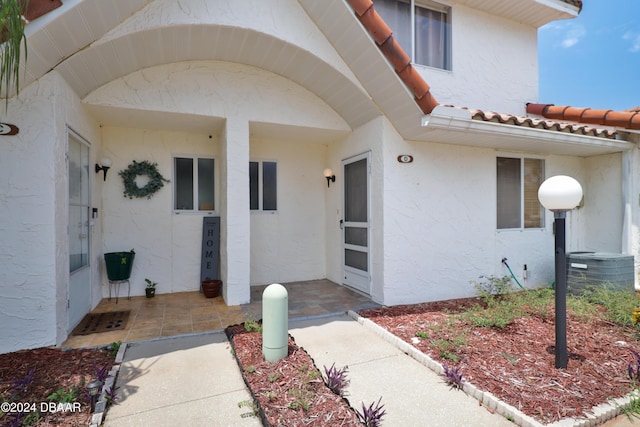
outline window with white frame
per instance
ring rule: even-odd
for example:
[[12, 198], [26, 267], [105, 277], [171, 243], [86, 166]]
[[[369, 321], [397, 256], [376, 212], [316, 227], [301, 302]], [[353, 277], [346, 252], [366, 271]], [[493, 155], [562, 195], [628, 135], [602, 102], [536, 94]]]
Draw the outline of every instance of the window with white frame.
[[215, 210], [215, 163], [213, 158], [193, 157], [181, 156], [183, 157], [174, 157], [174, 177], [173, 181], [174, 195], [174, 211], [189, 212], [211, 211]]
[[447, 70], [451, 70], [451, 8], [429, 0], [374, 0], [375, 9], [393, 31], [393, 35], [396, 40], [412, 59], [414, 63]]
[[505, 157], [497, 157], [497, 229], [543, 228], [544, 224], [544, 210], [538, 199], [537, 192], [544, 179], [544, 160], [533, 158]]
[[250, 161], [249, 166], [250, 198], [250, 210], [273, 211], [277, 211], [277, 163], [273, 161]]

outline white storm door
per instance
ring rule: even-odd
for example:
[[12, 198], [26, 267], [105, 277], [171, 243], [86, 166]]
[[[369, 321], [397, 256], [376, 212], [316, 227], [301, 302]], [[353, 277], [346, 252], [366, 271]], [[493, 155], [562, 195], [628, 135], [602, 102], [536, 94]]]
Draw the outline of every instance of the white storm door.
[[69, 132], [68, 161], [69, 209], [68, 220], [69, 258], [70, 275], [68, 289], [68, 331], [72, 330], [91, 309], [91, 273], [89, 263], [90, 239], [90, 231], [89, 162], [89, 147], [78, 137]]
[[344, 191], [343, 197], [344, 203], [343, 209], [344, 217], [342, 224], [343, 242], [343, 284], [347, 285], [366, 294], [370, 294], [371, 290], [370, 267], [371, 263], [370, 250], [370, 187], [369, 183], [370, 153], [366, 153], [343, 161]]

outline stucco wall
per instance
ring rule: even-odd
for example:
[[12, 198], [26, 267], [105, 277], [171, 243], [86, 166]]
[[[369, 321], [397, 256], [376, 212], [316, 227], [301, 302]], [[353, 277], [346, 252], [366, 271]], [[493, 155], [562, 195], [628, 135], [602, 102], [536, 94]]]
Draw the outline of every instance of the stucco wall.
[[[21, 349], [60, 344], [66, 338], [68, 329], [67, 300], [69, 275], [67, 223], [67, 168], [66, 164], [67, 126], [71, 126], [91, 141], [95, 142], [90, 151], [93, 160], [99, 142], [96, 123], [91, 120], [65, 82], [54, 71], [22, 90], [19, 98], [12, 98], [2, 121], [17, 125], [20, 130], [19, 135], [2, 137], [0, 148], [0, 259], [0, 321], [3, 326], [0, 353]], [[97, 267], [92, 263], [92, 272]], [[97, 283], [95, 278], [92, 287]]]
[[0, 322], [3, 326], [2, 340], [0, 340], [0, 352], [55, 344], [56, 328], [56, 286], [56, 269], [55, 262], [56, 236], [54, 220], [55, 192], [54, 139], [50, 130], [54, 128], [53, 112], [50, 103], [55, 90], [54, 77], [48, 76], [38, 83], [25, 88], [21, 94], [20, 101], [11, 100], [8, 112], [3, 121], [17, 125], [21, 132], [15, 136], [3, 136], [0, 145], [0, 235], [0, 265]]
[[[490, 189], [495, 187], [495, 153], [491, 150], [462, 147], [452, 147], [440, 144], [400, 143], [390, 148], [385, 176], [385, 275], [385, 302], [391, 305], [412, 302], [469, 296], [469, 280], [476, 279], [481, 274], [490, 274], [493, 269], [495, 237], [495, 198]], [[414, 155], [413, 163], [400, 165], [395, 158], [400, 154]], [[397, 149], [395, 157], [390, 154]]]
[[[127, 168], [132, 161], [148, 161], [158, 164], [158, 169], [165, 178], [173, 181], [173, 156], [191, 156], [214, 157], [216, 171], [220, 161], [220, 145], [218, 137], [209, 138], [207, 134], [176, 131], [104, 127], [102, 133], [105, 154], [114, 161], [103, 190], [103, 244], [101, 249], [104, 253], [135, 250], [136, 254], [131, 279], [131, 295], [144, 295], [145, 278], [158, 282], [157, 293], [165, 293], [198, 290], [200, 283], [200, 263], [202, 231], [202, 217], [206, 214], [188, 213], [173, 214], [173, 190], [170, 182], [150, 198], [129, 198], [123, 196], [124, 185], [118, 172]], [[107, 297], [108, 291], [106, 272], [103, 267], [102, 278], [102, 296]], [[219, 194], [216, 198], [216, 206], [219, 206]]]
[[[622, 177], [624, 190], [623, 194], [624, 200], [623, 211], [624, 215], [622, 243], [622, 252], [628, 254], [634, 254], [636, 290], [640, 290], [640, 210], [637, 208], [640, 203], [640, 194], [638, 184], [640, 181], [640, 156], [639, 150], [632, 150], [625, 153], [620, 157], [623, 165], [623, 172]], [[640, 138], [636, 135], [631, 135], [631, 141], [640, 142]]]
[[[311, 52], [338, 70], [356, 85], [360, 85], [356, 77], [302, 8], [296, 1], [286, 0], [233, 0], [194, 0], [177, 2], [173, 0], [156, 0], [128, 20], [105, 35], [98, 43], [105, 43], [128, 34], [156, 28], [186, 25], [199, 25], [233, 27], [251, 30], [271, 36]], [[256, 57], [264, 52], [255, 52]], [[249, 43], [247, 49], [253, 48]], [[234, 58], [223, 58], [232, 61]]]
[[240, 64], [215, 61], [192, 61], [163, 65], [138, 71], [103, 86], [87, 96], [86, 102], [91, 104], [144, 110], [193, 114], [204, 117], [220, 118], [233, 117], [246, 122], [253, 121], [342, 130], [347, 130], [348, 126], [340, 117], [314, 94], [289, 80], [268, 71]]
[[[511, 274], [501, 261], [504, 257], [520, 282], [525, 287], [548, 286], [554, 279], [553, 259], [554, 255], [553, 214], [545, 212], [545, 227], [541, 229], [519, 230], [496, 230], [496, 157], [500, 155], [527, 156], [527, 154], [499, 152], [489, 149], [403, 141], [391, 126], [386, 125], [384, 133], [384, 237], [383, 246], [384, 258], [383, 275], [373, 279], [384, 282], [384, 302], [389, 305], [472, 296], [475, 291], [470, 281], [478, 281], [481, 275], [505, 276]], [[538, 154], [531, 155], [545, 160], [546, 177], [561, 174], [573, 176], [580, 181], [585, 189], [586, 199], [592, 198], [592, 203], [567, 214], [567, 251], [585, 250], [585, 246], [597, 243], [601, 247], [615, 248], [620, 245], [621, 207], [619, 154], [586, 158]], [[414, 158], [413, 163], [401, 164], [396, 160], [399, 154], [411, 154]], [[523, 279], [523, 268], [527, 264], [528, 278]], [[602, 221], [608, 217], [617, 217], [610, 222]], [[374, 251], [381, 250], [378, 243]]]
[[537, 102], [538, 91], [537, 29], [461, 5], [455, 3], [452, 10], [452, 70], [448, 71], [417, 65], [416, 68], [429, 84], [433, 94], [439, 103], [524, 115], [526, 102]]
[[254, 138], [251, 142], [251, 161], [277, 161], [278, 202], [277, 211], [251, 211], [251, 285], [266, 284], [326, 278], [325, 230], [325, 192], [330, 191], [323, 176], [326, 159], [327, 145], [318, 143], [308, 143], [303, 140], [295, 141], [264, 139]]
[[622, 249], [622, 225], [623, 215], [622, 192], [622, 157], [620, 153], [608, 155], [591, 157], [584, 160], [585, 168], [589, 172], [585, 176], [584, 185], [584, 206], [585, 216], [584, 239], [579, 250], [590, 251], [620, 253]]

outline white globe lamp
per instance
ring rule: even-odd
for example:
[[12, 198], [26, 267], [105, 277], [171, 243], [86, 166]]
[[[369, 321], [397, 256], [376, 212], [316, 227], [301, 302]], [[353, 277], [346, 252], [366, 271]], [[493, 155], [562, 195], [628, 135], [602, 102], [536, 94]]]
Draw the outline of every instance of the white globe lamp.
[[578, 181], [571, 177], [563, 175], [558, 175], [550, 178], [544, 181], [539, 188], [538, 193], [538, 197], [541, 204], [547, 209], [553, 211], [567, 211], [575, 208], [581, 201], [583, 194], [582, 187]]

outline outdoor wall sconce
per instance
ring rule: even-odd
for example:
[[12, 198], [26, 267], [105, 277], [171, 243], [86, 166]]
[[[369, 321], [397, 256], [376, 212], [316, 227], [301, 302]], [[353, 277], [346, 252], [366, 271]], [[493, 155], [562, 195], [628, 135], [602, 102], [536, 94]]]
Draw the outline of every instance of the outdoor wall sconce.
[[329, 188], [330, 186], [330, 182], [335, 182], [336, 177], [335, 176], [330, 168], [328, 168], [324, 170], [324, 176], [327, 180], [327, 184]]
[[567, 344], [566, 309], [567, 278], [566, 269], [565, 236], [565, 224], [566, 212], [578, 206], [583, 196], [583, 190], [578, 181], [571, 177], [562, 175], [558, 175], [545, 180], [538, 189], [538, 197], [541, 204], [547, 209], [554, 212], [555, 234], [555, 368], [566, 368], [568, 360]]
[[103, 180], [106, 181], [106, 178], [107, 172], [112, 165], [112, 160], [109, 158], [105, 157], [100, 160], [100, 164], [96, 163], [95, 166], [95, 172], [98, 173], [103, 170], [104, 176]]
[[91, 411], [92, 414], [94, 412], [96, 403], [100, 389], [100, 388], [102, 384], [99, 380], [94, 380], [86, 385], [86, 389], [88, 394], [89, 394], [90, 399]]

